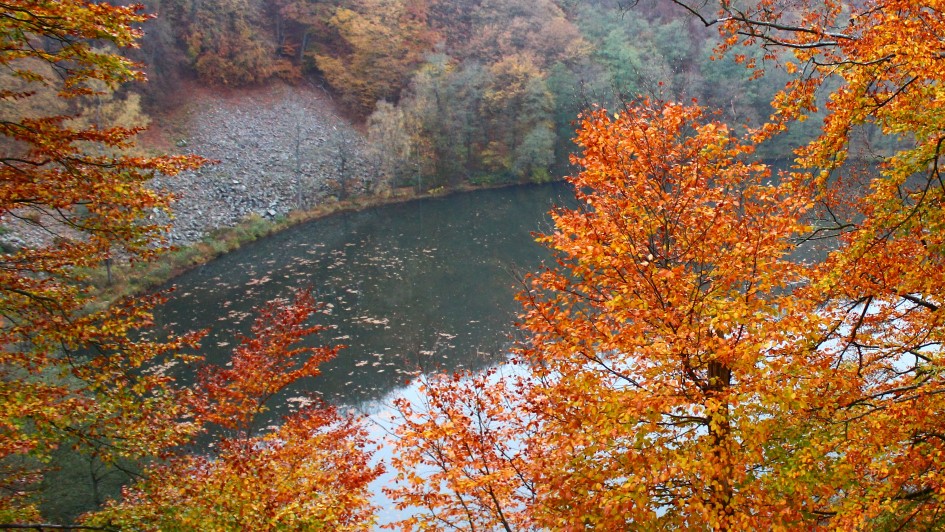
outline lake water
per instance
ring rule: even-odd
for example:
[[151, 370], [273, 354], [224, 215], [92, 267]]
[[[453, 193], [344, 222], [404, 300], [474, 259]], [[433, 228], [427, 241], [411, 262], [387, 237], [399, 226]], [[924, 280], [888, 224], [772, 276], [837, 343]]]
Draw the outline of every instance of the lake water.
[[177, 332], [208, 328], [202, 351], [210, 362], [223, 362], [238, 340], [235, 334], [247, 331], [254, 318], [253, 309], [276, 297], [289, 297], [295, 288], [310, 288], [327, 308], [315, 321], [333, 328], [309, 340], [312, 344], [347, 345], [336, 359], [322, 366], [322, 376], [301, 386], [336, 404], [366, 408], [404, 384], [413, 373], [462, 368], [478, 369], [506, 356], [513, 322], [521, 306], [514, 299], [522, 275], [535, 270], [551, 255], [534, 241], [533, 232], [551, 230], [548, 212], [555, 204], [574, 204], [568, 185], [557, 184], [478, 191], [335, 215], [303, 224], [235, 251], [177, 278], [169, 302], [156, 311], [157, 324]]

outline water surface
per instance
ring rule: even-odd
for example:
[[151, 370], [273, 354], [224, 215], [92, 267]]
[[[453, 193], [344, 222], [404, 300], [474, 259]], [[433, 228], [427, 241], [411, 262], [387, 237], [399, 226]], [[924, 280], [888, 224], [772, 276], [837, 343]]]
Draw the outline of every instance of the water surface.
[[478, 369], [505, 356], [513, 323], [520, 306], [514, 299], [524, 273], [536, 270], [550, 254], [534, 241], [533, 232], [550, 230], [549, 209], [572, 198], [568, 185], [559, 184], [478, 191], [335, 215], [303, 224], [240, 249], [177, 278], [169, 302], [157, 310], [157, 323], [175, 331], [209, 328], [202, 350], [209, 362], [223, 363], [237, 340], [236, 333], [247, 332], [254, 318], [253, 309], [275, 298], [289, 297], [295, 288], [310, 288], [327, 311], [314, 321], [332, 328], [307, 342], [347, 346], [336, 359], [323, 366], [323, 375], [303, 387], [337, 404], [364, 406], [403, 385], [412, 373], [463, 368]]

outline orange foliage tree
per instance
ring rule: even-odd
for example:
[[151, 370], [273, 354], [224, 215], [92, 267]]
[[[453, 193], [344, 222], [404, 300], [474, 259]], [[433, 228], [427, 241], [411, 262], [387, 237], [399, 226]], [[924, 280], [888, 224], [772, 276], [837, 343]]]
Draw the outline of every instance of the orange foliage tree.
[[[558, 253], [559, 269], [545, 271], [530, 280], [523, 326], [529, 337], [517, 357], [527, 372], [501, 385], [516, 388], [515, 399], [470, 405], [467, 393], [447, 395], [442, 384], [432, 387], [430, 403], [447, 412], [451, 422], [434, 426], [411, 420], [399, 429], [406, 445], [399, 468], [419, 461], [410, 447], [445, 445], [468, 468], [482, 467], [478, 453], [459, 453], [456, 446], [474, 446], [500, 430], [473, 430], [461, 440], [444, 427], [481, 427], [484, 418], [508, 433], [498, 441], [518, 449], [520, 453], [494, 452], [493, 474], [477, 473], [461, 487], [480, 483], [512, 495], [493, 504], [525, 524], [553, 529], [619, 529], [651, 523], [680, 527], [750, 528], [800, 522], [807, 500], [786, 498], [780, 484], [793, 470], [788, 462], [775, 458], [793, 426], [781, 419], [792, 407], [809, 361], [812, 325], [810, 309], [792, 293], [791, 285], [806, 279], [806, 267], [789, 260], [794, 238], [807, 230], [801, 219], [811, 204], [791, 180], [773, 180], [766, 165], [750, 162], [751, 145], [741, 142], [721, 123], [705, 120], [699, 108], [670, 104], [634, 106], [611, 118], [602, 110], [586, 116], [578, 135], [583, 171], [571, 180], [584, 207], [555, 212], [556, 232], [541, 239]], [[415, 504], [416, 486], [438, 486], [440, 478], [405, 475], [404, 504]], [[456, 504], [472, 496], [458, 487], [456, 496], [431, 513], [469, 516], [467, 504]], [[447, 473], [461, 468], [427, 463]], [[404, 405], [405, 418], [412, 420], [417, 415]], [[402, 522], [408, 529], [420, 521]]]
[[291, 529], [370, 530], [375, 509], [368, 501], [367, 485], [381, 473], [381, 467], [370, 463], [365, 431], [353, 417], [340, 415], [334, 408], [303, 397], [301, 408], [283, 418], [281, 425], [267, 432], [261, 427], [270, 402], [297, 380], [320, 374], [319, 365], [337, 354], [338, 348], [297, 346], [299, 341], [326, 328], [306, 325], [316, 306], [309, 292], [299, 292], [294, 301], [275, 301], [260, 310], [249, 337], [244, 338], [226, 365], [207, 367], [200, 373], [195, 387], [194, 422], [216, 434], [212, 455], [182, 454], [145, 472], [145, 480], [125, 490], [124, 499], [91, 516], [87, 523], [96, 526], [158, 530], [264, 530]]
[[368, 116], [379, 100], [396, 101], [413, 71], [422, 63], [423, 55], [431, 51], [438, 37], [427, 27], [425, 2], [398, 0], [356, 0], [348, 7], [336, 7], [328, 23], [334, 37], [328, 44], [310, 54], [316, 66], [330, 86], [341, 94], [343, 103], [360, 116]]
[[[822, 381], [806, 387], [808, 401], [820, 409], [821, 449], [811, 454], [821, 467], [838, 472], [829, 482], [810, 477], [806, 482], [820, 490], [818, 511], [830, 525], [845, 528], [939, 527], [945, 494], [941, 421], [945, 408], [943, 403], [941, 294], [945, 285], [942, 268], [942, 204], [945, 194], [940, 168], [945, 131], [945, 67], [940, 41], [945, 32], [945, 4], [938, 1], [875, 1], [847, 3], [830, 0], [816, 3], [760, 2], [736, 8], [724, 1], [713, 14], [699, 11], [707, 6], [679, 2], [709, 25], [718, 25], [725, 40], [722, 48], [762, 44], [770, 51], [782, 49], [784, 67], [795, 77], [775, 99], [772, 123], [757, 132], [759, 140], [776, 133], [795, 120], [802, 119], [819, 106], [825, 111], [820, 137], [795, 150], [798, 179], [809, 173], [821, 214], [817, 236], [835, 236], [837, 249], [823, 262], [807, 297], [818, 300], [822, 315], [830, 317], [829, 371]], [[863, 131], [879, 131], [886, 137], [888, 148], [878, 153], [856, 141]]]
[[[524, 341], [516, 360], [524, 368], [513, 400], [474, 404], [472, 389], [450, 396], [453, 384], [431, 384], [428, 410], [400, 407], [409, 416], [399, 432], [406, 442], [429, 450], [422, 456], [401, 451], [403, 472], [419, 462], [439, 472], [427, 477], [404, 475], [402, 505], [417, 504], [416, 494], [445, 479], [444, 456], [472, 475], [421, 517], [399, 523], [403, 528], [456, 526], [455, 515], [487, 528], [615, 529], [660, 527], [725, 530], [810, 528], [887, 530], [941, 528], [945, 490], [945, 457], [941, 293], [945, 293], [941, 161], [945, 127], [941, 36], [945, 34], [945, 14], [941, 2], [764, 2], [753, 4], [718, 3], [719, 12], [705, 13], [706, 4], [678, 2], [727, 37], [719, 52], [733, 51], [740, 42], [794, 54], [779, 59], [794, 78], [774, 100], [772, 121], [738, 141], [724, 125], [705, 120], [696, 107], [634, 105], [612, 117], [602, 111], [587, 116], [579, 133], [581, 174], [572, 179], [583, 207], [555, 214], [556, 232], [541, 239], [558, 252], [558, 267], [533, 277], [525, 294]], [[752, 147], [812, 114], [821, 105], [825, 111], [820, 137], [797, 148], [794, 168], [775, 176], [751, 159]], [[515, 454], [493, 453], [491, 462], [459, 450], [496, 432], [483, 418], [522, 438]], [[480, 521], [469, 502], [491, 482], [493, 493], [518, 493], [520, 498], [495, 498], [520, 520]], [[855, 142], [864, 129], [885, 134], [886, 150], [880, 154]], [[425, 424], [447, 413], [452, 426], [472, 428], [463, 434]]]
[[520, 399], [526, 395], [528, 381], [493, 370], [478, 374], [460, 373], [427, 377], [419, 385], [419, 401], [398, 398], [395, 402], [397, 416], [393, 431], [396, 438], [396, 451], [391, 461], [392, 468], [397, 471], [394, 483], [384, 491], [408, 517], [386, 526], [405, 529], [528, 530], [533, 528], [532, 509], [535, 499], [535, 488], [524, 443], [533, 433], [536, 426]]
[[[91, 307], [88, 272], [110, 260], [148, 260], [161, 245], [162, 228], [147, 221], [152, 212], [166, 210], [171, 198], [146, 186], [155, 173], [173, 174], [202, 164], [198, 159], [182, 157], [135, 157], [127, 153], [139, 128], [117, 127], [76, 118], [68, 109], [82, 109], [82, 101], [125, 82], [144, 79], [134, 64], [115, 52], [115, 47], [133, 47], [140, 34], [134, 27], [144, 20], [140, 7], [70, 0], [58, 2], [12, 1], [0, 6], [0, 62], [4, 67], [4, 109], [0, 125], [0, 217], [44, 235], [43, 243], [26, 247], [9, 244], [0, 256], [0, 522], [34, 519], [37, 511], [26, 499], [28, 485], [38, 479], [37, 468], [62, 441], [94, 450], [106, 461], [118, 456], [152, 455], [189, 437], [192, 427], [179, 419], [184, 399], [161, 371], [143, 372], [142, 368], [174, 359], [194, 336], [163, 343], [128, 335], [149, 321], [148, 301], [123, 302], [101, 311]], [[38, 93], [55, 93], [62, 106], [19, 105]]]
[[579, 161], [585, 170], [573, 181], [584, 207], [555, 214], [556, 232], [542, 239], [558, 252], [562, 268], [537, 275], [526, 297], [528, 344], [521, 353], [538, 382], [532, 393], [542, 399], [542, 432], [530, 443], [535, 449], [541, 500], [551, 527], [572, 527], [583, 522], [606, 528], [649, 522], [684, 528], [752, 529], [799, 523], [808, 500], [788, 497], [782, 487], [793, 469], [777, 452], [790, 442], [785, 414], [792, 413], [796, 389], [803, 386], [817, 341], [810, 306], [793, 292], [792, 285], [807, 280], [806, 268], [791, 259], [795, 238], [806, 231], [801, 219], [809, 207], [806, 191], [791, 180], [774, 178], [766, 166], [750, 162], [751, 145], [738, 141], [722, 123], [701, 120], [700, 109], [670, 104], [657, 108], [633, 107], [611, 119], [601, 111], [586, 119], [577, 141], [585, 148]]

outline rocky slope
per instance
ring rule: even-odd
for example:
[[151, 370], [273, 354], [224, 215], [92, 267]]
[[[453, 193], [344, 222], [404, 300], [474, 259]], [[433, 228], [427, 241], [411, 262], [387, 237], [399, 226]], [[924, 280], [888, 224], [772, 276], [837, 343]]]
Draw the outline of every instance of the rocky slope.
[[173, 192], [177, 196], [171, 239], [174, 244], [186, 244], [198, 240], [212, 229], [232, 225], [249, 215], [278, 216], [299, 208], [311, 208], [321, 202], [334, 200], [341, 196], [362, 193], [370, 186], [375, 173], [366, 156], [363, 136], [335, 112], [328, 95], [314, 88], [278, 85], [228, 95], [208, 93], [201, 94], [177, 113], [174, 119], [181, 131], [173, 140], [181, 152], [196, 154], [219, 162], [192, 172], [155, 179], [154, 186]]
[[[300, 208], [306, 209], [348, 195], [361, 194], [371, 189], [376, 172], [368, 161], [363, 135], [336, 113], [329, 96], [319, 89], [303, 86], [274, 85], [255, 89], [226, 92], [193, 86], [182, 88], [189, 94], [179, 96], [186, 103], [169, 115], [155, 119], [156, 124], [140, 143], [148, 151], [192, 153], [217, 161], [198, 170], [174, 176], [159, 176], [151, 182], [155, 188], [172, 192], [177, 199], [172, 208], [174, 215], [170, 221], [163, 213], [155, 213], [153, 220], [171, 224], [169, 238], [172, 244], [185, 245], [197, 241], [214, 229], [233, 225], [250, 215], [275, 217]], [[47, 244], [54, 235], [41, 227], [15, 217], [4, 217], [0, 248], [6, 249]]]

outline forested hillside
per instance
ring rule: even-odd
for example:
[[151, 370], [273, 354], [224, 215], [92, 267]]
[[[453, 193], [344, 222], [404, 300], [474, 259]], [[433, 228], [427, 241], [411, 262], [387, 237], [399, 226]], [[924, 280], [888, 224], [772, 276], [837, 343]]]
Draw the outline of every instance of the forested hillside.
[[[280, 78], [291, 83], [313, 83], [327, 89], [354, 121], [366, 123], [380, 173], [394, 184], [431, 188], [463, 182], [484, 183], [546, 181], [567, 173], [576, 115], [594, 105], [613, 108], [645, 96], [668, 100], [696, 100], [720, 111], [731, 122], [756, 127], [769, 117], [771, 96], [788, 80], [773, 58], [764, 59], [762, 50], [745, 50], [745, 54], [714, 58], [718, 35], [673, 4], [648, 0], [634, 5], [632, 13], [617, 1], [534, 0], [340, 0], [336, 1], [186, 0], [153, 0], [145, 4], [160, 17], [149, 22], [140, 53], [153, 76], [147, 92], [158, 107], [174, 97], [177, 78], [195, 77], [207, 85], [233, 87], [263, 84]], [[761, 149], [767, 157], [784, 157], [781, 144]], [[796, 124], [793, 141], [813, 131]], [[764, 70], [762, 82], [747, 82]]]

